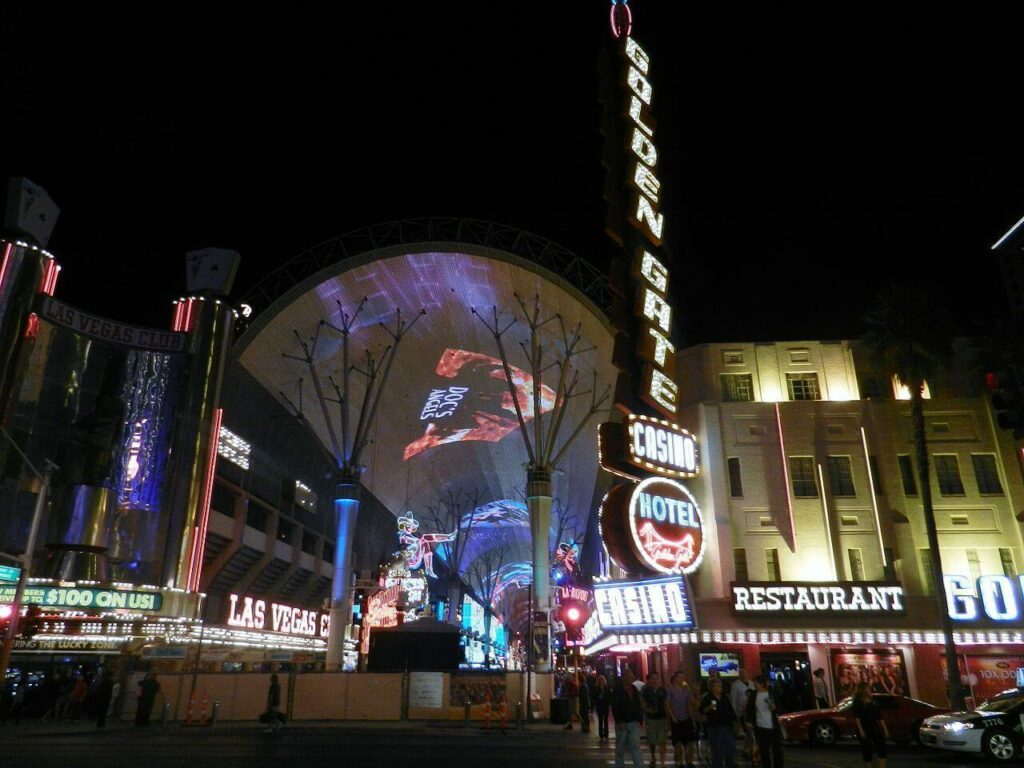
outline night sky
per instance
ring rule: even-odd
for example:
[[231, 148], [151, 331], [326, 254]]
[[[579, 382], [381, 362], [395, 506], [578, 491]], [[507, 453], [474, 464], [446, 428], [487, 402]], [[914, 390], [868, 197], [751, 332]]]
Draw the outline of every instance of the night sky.
[[[259, 14], [251, 5], [187, 15], [178, 7], [5, 3], [0, 14], [0, 176], [25, 175], [45, 187], [63, 210], [49, 246], [64, 266], [57, 297], [127, 322], [167, 326], [171, 299], [184, 290], [184, 252], [209, 245], [236, 248], [243, 256], [236, 294], [308, 246], [372, 223], [431, 215], [494, 220], [540, 234], [603, 266], [613, 248], [605, 236], [596, 54], [608, 41], [608, 1], [533, 3], [489, 2], [409, 3], [377, 0], [303, 13], [281, 4]], [[633, 0], [634, 36], [650, 53], [667, 253], [674, 263], [679, 331], [686, 342], [850, 337], [860, 332], [858, 317], [877, 290], [892, 281], [922, 281], [965, 319], [980, 317], [1004, 302], [989, 246], [1024, 214], [1024, 157], [1018, 100], [1024, 91], [1019, 3], [888, 4], [667, 2]]]

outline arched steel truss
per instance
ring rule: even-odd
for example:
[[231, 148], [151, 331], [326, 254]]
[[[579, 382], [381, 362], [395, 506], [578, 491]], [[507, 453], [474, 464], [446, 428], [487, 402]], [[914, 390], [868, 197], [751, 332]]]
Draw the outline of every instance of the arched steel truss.
[[587, 297], [608, 316], [612, 302], [606, 273], [556, 243], [528, 232], [493, 222], [479, 220], [441, 217], [430, 217], [401, 220], [368, 226], [325, 241], [291, 258], [248, 290], [239, 301], [262, 311], [299, 282], [332, 264], [376, 249], [409, 243], [448, 242], [473, 244], [507, 252], [532, 262], [563, 278]]

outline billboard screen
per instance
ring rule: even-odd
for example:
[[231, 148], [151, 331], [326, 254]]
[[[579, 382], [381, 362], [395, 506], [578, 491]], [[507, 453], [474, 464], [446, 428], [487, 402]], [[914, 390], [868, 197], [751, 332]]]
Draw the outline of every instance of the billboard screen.
[[[314, 396], [308, 367], [290, 358], [300, 352], [298, 339], [311, 340], [322, 320], [338, 326], [339, 306], [350, 314], [367, 297], [352, 332], [352, 351], [381, 350], [392, 340], [384, 326], [394, 323], [396, 307], [408, 318], [425, 309], [400, 344], [361, 461], [366, 467], [363, 484], [396, 515], [411, 509], [421, 521], [446, 491], [462, 489], [478, 495], [488, 533], [474, 548], [514, 544], [514, 551], [507, 563], [529, 559], [529, 529], [524, 506], [526, 452], [515, 407], [493, 335], [475, 313], [492, 320], [496, 310], [504, 323], [520, 318], [503, 338], [519, 402], [528, 428], [551, 411], [557, 387], [558, 370], [541, 372], [539, 408], [532, 397], [533, 377], [530, 362], [520, 344], [529, 337], [518, 302], [520, 298], [532, 309], [535, 296], [544, 316], [558, 314], [567, 331], [578, 327], [587, 351], [581, 358], [580, 379], [589, 390], [595, 368], [600, 388], [613, 383], [611, 332], [597, 309], [561, 279], [509, 254], [477, 246], [453, 245], [453, 251], [437, 250], [436, 244], [421, 252], [409, 246], [382, 249], [331, 267], [301, 283], [258, 317], [239, 345], [241, 365], [281, 402], [302, 403], [304, 416], [329, 452], [333, 443], [325, 417]], [[596, 451], [598, 421], [595, 417], [565, 455], [555, 476], [555, 495], [563, 509], [585, 522], [602, 495], [594, 490], [599, 476]], [[341, 334], [322, 330], [317, 345], [314, 365], [322, 379], [340, 368]], [[557, 345], [560, 326], [557, 321], [545, 325], [545, 344]], [[567, 420], [586, 412], [590, 398], [574, 398]], [[360, 402], [363, 377], [353, 372], [355, 402]], [[503, 574], [502, 582], [518, 582], [517, 573]], [[463, 571], [478, 552], [468, 553]]]

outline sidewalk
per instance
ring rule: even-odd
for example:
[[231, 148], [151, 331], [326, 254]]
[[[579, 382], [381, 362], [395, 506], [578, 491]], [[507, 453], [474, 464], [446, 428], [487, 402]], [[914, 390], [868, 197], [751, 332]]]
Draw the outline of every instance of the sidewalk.
[[[11, 738], [45, 738], [91, 734], [101, 737], [109, 733], [125, 734], [130, 733], [180, 733], [247, 730], [256, 731], [265, 727], [255, 720], [238, 720], [222, 721], [210, 726], [185, 726], [179, 721], [170, 721], [165, 726], [153, 721], [147, 728], [137, 728], [133, 721], [108, 718], [104, 729], [97, 728], [94, 720], [56, 721], [40, 722], [39, 718], [24, 718], [18, 726], [10, 722], [0, 728], [0, 740]], [[385, 731], [391, 730], [410, 731], [423, 729], [444, 730], [455, 736], [460, 732], [476, 735], [483, 733], [501, 734], [501, 728], [493, 722], [488, 729], [479, 721], [471, 721], [468, 727], [461, 721], [443, 720], [368, 721], [364, 720], [289, 721], [284, 729], [331, 729]], [[545, 721], [531, 724], [517, 731], [513, 722], [506, 726], [506, 735], [517, 733], [525, 735], [546, 736], [574, 733], [579, 734], [578, 728], [571, 732], [564, 731], [564, 725], [554, 725]]]

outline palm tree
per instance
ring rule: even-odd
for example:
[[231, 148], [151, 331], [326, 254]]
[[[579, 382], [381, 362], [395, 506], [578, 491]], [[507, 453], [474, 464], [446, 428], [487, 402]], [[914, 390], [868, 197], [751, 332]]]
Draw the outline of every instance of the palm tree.
[[946, 604], [942, 563], [932, 500], [923, 401], [925, 382], [948, 363], [952, 355], [949, 316], [941, 302], [917, 288], [892, 286], [879, 294], [875, 306], [862, 317], [868, 329], [862, 340], [875, 365], [890, 377], [895, 377], [910, 392], [913, 436], [924, 517], [931, 559], [931, 573], [934, 593], [944, 634], [949, 698], [954, 709], [963, 709], [964, 700], [951, 621]]

